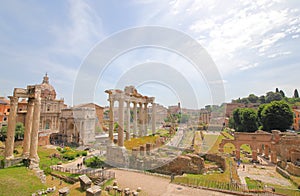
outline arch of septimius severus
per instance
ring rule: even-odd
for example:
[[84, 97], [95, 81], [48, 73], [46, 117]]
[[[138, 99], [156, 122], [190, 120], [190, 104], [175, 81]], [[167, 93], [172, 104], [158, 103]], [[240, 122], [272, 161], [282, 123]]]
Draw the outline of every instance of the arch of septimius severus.
[[28, 98], [27, 105], [27, 111], [25, 123], [25, 128], [23, 146], [23, 158], [30, 158], [30, 168], [38, 167], [39, 159], [37, 151], [38, 145], [38, 134], [40, 122], [41, 98], [41, 85], [30, 85], [25, 89], [19, 88], [15, 88], [12, 96], [10, 96], [10, 112], [8, 118], [8, 123], [7, 136], [5, 144], [5, 159], [10, 160], [14, 158], [13, 152], [14, 148], [14, 138], [15, 132], [18, 101], [19, 98]]
[[[139, 136], [139, 137], [147, 135], [148, 126], [148, 104], [152, 104], [152, 134], [156, 133], [155, 132], [155, 128], [156, 124], [155, 119], [155, 106], [154, 97], [150, 97], [144, 96], [138, 93], [134, 86], [126, 86], [124, 91], [116, 89], [110, 90], [105, 91], [109, 96], [108, 100], [110, 105], [109, 120], [109, 138], [112, 142], [113, 138], [114, 124], [114, 104], [117, 100], [118, 104], [118, 146], [123, 147], [124, 145], [124, 129], [126, 132], [126, 140], [129, 140], [131, 136], [130, 112], [131, 108], [131, 104], [133, 104], [133, 134], [132, 132], [133, 137]], [[126, 103], [125, 114], [126, 112], [126, 127], [124, 127], [124, 103]]]

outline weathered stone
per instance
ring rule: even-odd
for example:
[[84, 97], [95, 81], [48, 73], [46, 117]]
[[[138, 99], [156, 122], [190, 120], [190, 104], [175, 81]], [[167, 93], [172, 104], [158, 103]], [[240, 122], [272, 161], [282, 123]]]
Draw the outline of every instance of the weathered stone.
[[65, 188], [59, 189], [58, 193], [59, 191], [59, 196], [65, 196], [69, 195], [70, 191], [68, 187], [63, 187]]
[[81, 175], [80, 177], [79, 175], [80, 186], [82, 190], [86, 190], [91, 187], [92, 182], [90, 178], [89, 178], [85, 175]]
[[92, 186], [92, 187], [87, 189], [86, 192], [86, 196], [100, 196], [101, 194], [101, 190], [100, 186]]

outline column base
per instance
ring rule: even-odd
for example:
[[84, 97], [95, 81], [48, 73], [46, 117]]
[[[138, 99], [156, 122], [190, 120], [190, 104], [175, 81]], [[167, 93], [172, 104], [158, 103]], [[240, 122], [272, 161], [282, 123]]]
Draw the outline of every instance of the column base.
[[39, 159], [35, 159], [31, 158], [30, 161], [29, 169], [34, 169], [39, 168], [39, 162], [40, 160]]
[[23, 159], [28, 159], [29, 157], [29, 152], [25, 153], [22, 154]]
[[14, 155], [9, 156], [5, 157], [5, 160], [10, 160], [14, 159]]

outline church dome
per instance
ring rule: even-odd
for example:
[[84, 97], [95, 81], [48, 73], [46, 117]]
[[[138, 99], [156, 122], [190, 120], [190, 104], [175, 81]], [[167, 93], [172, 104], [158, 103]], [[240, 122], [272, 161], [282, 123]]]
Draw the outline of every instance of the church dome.
[[51, 100], [55, 100], [56, 96], [56, 92], [54, 88], [50, 83], [49, 85], [49, 78], [47, 74], [46, 72], [46, 74], [43, 78], [43, 81], [41, 85], [41, 98], [44, 99]]

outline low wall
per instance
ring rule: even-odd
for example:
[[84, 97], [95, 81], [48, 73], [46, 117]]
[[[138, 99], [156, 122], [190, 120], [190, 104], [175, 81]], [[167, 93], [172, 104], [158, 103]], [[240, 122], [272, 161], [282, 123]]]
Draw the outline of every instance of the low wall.
[[296, 176], [300, 176], [300, 167], [295, 165], [291, 163], [287, 163], [287, 167], [286, 168], [287, 172], [288, 172], [293, 175]]
[[222, 157], [222, 156], [215, 154], [205, 154], [204, 157], [204, 159], [209, 161], [217, 163], [217, 165], [221, 167], [224, 172], [226, 168], [226, 163], [225, 158]]

